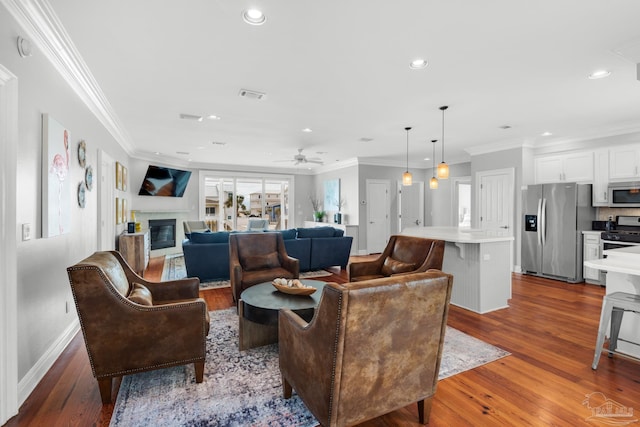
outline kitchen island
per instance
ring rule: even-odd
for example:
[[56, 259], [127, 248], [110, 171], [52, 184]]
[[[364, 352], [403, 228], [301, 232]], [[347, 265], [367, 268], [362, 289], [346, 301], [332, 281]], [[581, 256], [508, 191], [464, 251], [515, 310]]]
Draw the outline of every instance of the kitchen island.
[[[618, 292], [640, 295], [640, 246], [635, 245], [622, 248], [605, 250], [603, 254], [606, 258], [583, 262], [585, 266], [606, 272], [605, 278], [606, 294]], [[618, 346], [617, 351], [640, 359], [640, 314], [626, 311], [623, 316], [619, 334]]]
[[511, 297], [511, 274], [513, 237], [488, 230], [461, 229], [454, 227], [407, 227], [401, 234], [445, 241], [445, 249], [443, 263], [443, 271], [454, 275], [451, 303], [455, 305], [481, 314], [508, 307], [508, 301]]

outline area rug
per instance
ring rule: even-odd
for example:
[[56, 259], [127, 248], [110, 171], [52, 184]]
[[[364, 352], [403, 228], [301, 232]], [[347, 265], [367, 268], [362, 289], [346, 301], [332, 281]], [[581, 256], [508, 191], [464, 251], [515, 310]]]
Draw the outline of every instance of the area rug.
[[[278, 349], [276, 344], [239, 352], [238, 347], [238, 321], [235, 309], [211, 311], [211, 331], [207, 340], [207, 356], [203, 383], [195, 384], [193, 365], [182, 366], [125, 376], [122, 381], [110, 425], [114, 427], [153, 426], [206, 426], [307, 427], [316, 426], [317, 422], [299, 398], [294, 394], [291, 399], [283, 399], [278, 363]], [[447, 327], [439, 380], [507, 356], [507, 352], [452, 328]]]
[[[183, 254], [172, 254], [167, 256], [166, 254], [163, 269], [161, 281], [179, 279], [187, 277], [187, 274]], [[200, 282], [200, 286], [201, 290], [208, 289], [229, 287], [230, 283], [229, 280], [219, 280], [215, 281]], [[300, 273], [300, 278], [304, 278], [306, 279], [324, 277], [330, 276], [332, 273], [325, 270], [314, 270]]]

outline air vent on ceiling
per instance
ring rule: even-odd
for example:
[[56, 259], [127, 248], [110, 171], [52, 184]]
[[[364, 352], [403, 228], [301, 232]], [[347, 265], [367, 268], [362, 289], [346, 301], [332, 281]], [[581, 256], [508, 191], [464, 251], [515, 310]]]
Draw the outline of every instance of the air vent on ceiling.
[[239, 97], [244, 97], [248, 99], [262, 100], [266, 97], [266, 93], [244, 89], [241, 89], [239, 93]]
[[178, 116], [182, 119], [189, 120], [193, 120], [201, 122], [203, 119], [203, 117], [198, 115], [188, 114], [182, 113]]

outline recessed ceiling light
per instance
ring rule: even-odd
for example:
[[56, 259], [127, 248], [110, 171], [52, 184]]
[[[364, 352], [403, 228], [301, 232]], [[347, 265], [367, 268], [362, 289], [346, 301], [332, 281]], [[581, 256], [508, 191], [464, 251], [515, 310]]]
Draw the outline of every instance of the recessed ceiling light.
[[547, 132], [542, 133], [541, 135], [544, 136], [551, 136], [552, 134], [552, 133], [547, 131]]
[[243, 20], [247, 23], [251, 25], [262, 25], [266, 21], [266, 17], [263, 12], [257, 9], [247, 9], [242, 13]]
[[214, 115], [209, 115], [208, 118], [212, 120], [220, 120], [221, 118], [221, 117]]
[[412, 61], [411, 60], [410, 67], [412, 69], [422, 69], [427, 67], [428, 63], [425, 59], [419, 58]]
[[156, 155], [160, 155], [162, 153], [158, 152], [153, 153]]
[[590, 79], [599, 79], [607, 77], [611, 75], [611, 71], [607, 70], [599, 70], [592, 73], [587, 77]]
[[302, 129], [302, 132], [309, 133], [313, 132], [311, 131], [313, 130], [309, 128], [306, 128]]

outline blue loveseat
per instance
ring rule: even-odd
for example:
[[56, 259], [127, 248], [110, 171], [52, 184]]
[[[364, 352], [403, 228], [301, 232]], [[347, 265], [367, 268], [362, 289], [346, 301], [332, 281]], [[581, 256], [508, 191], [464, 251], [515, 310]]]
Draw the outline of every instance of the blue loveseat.
[[[314, 228], [300, 228], [277, 231], [264, 231], [281, 233], [283, 238], [288, 255], [298, 259], [301, 272], [321, 269], [333, 266], [339, 266], [343, 269], [347, 266], [353, 238], [349, 236], [344, 236], [344, 231], [327, 226]], [[219, 232], [194, 232], [189, 234], [182, 244], [187, 273], [188, 277], [199, 277], [201, 281], [208, 281], [218, 279], [229, 279], [229, 232], [223, 231]]]

